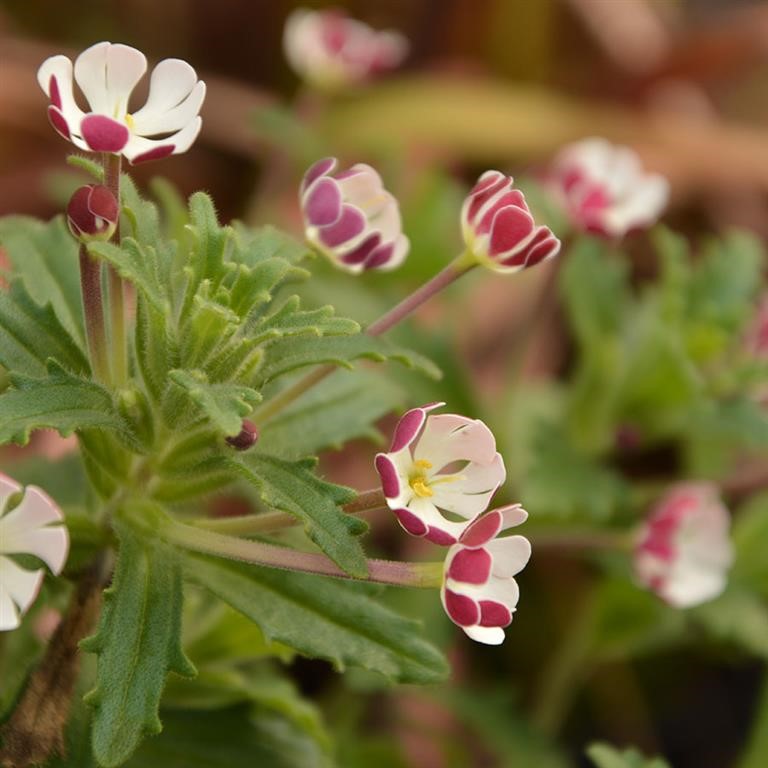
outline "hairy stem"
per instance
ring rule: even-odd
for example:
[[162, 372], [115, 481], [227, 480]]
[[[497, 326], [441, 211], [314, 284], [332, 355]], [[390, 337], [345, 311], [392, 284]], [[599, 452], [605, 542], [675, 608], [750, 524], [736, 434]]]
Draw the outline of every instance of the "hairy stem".
[[85, 246], [81, 244], [79, 254], [81, 289], [86, 329], [87, 342], [91, 364], [95, 377], [104, 384], [111, 381], [107, 356], [107, 346], [101, 283], [101, 264], [90, 256]]

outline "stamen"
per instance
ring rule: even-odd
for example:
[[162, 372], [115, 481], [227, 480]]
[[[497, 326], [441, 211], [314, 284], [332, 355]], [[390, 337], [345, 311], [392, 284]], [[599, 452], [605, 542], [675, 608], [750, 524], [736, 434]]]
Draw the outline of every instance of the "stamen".
[[430, 469], [434, 466], [431, 462], [425, 459], [415, 460], [414, 465], [421, 469]]
[[125, 122], [131, 132], [133, 132], [135, 128], [135, 123], [133, 118], [131, 114], [126, 114], [125, 117]]
[[434, 493], [427, 483], [425, 477], [419, 477], [411, 481], [411, 487], [417, 496], [421, 498], [427, 498], [432, 497]]

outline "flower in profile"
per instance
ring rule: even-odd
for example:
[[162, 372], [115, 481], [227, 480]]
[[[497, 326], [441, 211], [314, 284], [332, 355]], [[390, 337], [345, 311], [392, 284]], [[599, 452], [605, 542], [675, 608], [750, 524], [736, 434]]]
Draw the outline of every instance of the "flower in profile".
[[554, 196], [565, 209], [574, 226], [580, 230], [612, 238], [621, 238], [631, 231], [649, 227], [657, 221], [668, 203], [670, 185], [663, 176], [644, 172], [639, 157], [631, 148], [614, 145], [604, 139], [590, 138], [568, 146], [561, 151], [554, 160], [549, 186]]
[[380, 73], [397, 67], [407, 54], [408, 46], [406, 39], [399, 33], [392, 31], [378, 31], [359, 21], [350, 18], [337, 10], [313, 11], [306, 9], [297, 9], [288, 18], [285, 26], [283, 43], [286, 57], [292, 68], [307, 82], [319, 88], [336, 89], [363, 82]]
[[375, 460], [386, 502], [407, 532], [441, 545], [454, 544], [467, 527], [468, 522], [487, 509], [491, 497], [507, 476], [502, 457], [496, 450], [495, 438], [487, 426], [481, 421], [454, 414], [427, 415], [430, 411], [444, 404], [436, 403], [408, 411], [400, 420], [396, 428], [389, 453], [379, 453]]
[[513, 273], [536, 264], [557, 254], [561, 244], [548, 227], [536, 224], [521, 191], [514, 188], [513, 178], [492, 170], [482, 174], [464, 202], [461, 216], [463, 237], [468, 253], [481, 264], [501, 273]]
[[[205, 96], [205, 84], [198, 80], [194, 68], [180, 59], [167, 59], [160, 62], [152, 72], [148, 99], [143, 107], [132, 113], [128, 112], [131, 93], [146, 72], [148, 62], [141, 52], [127, 45], [99, 42], [81, 53], [73, 63], [64, 55], [54, 56], [46, 60], [38, 70], [38, 82], [49, 98], [48, 117], [55, 130], [80, 149], [124, 155], [133, 164], [187, 151], [196, 139], [201, 127], [199, 112]], [[73, 76], [88, 105], [88, 111], [83, 111], [77, 103], [73, 88]]]
[[457, 543], [449, 548], [445, 562], [441, 597], [444, 608], [450, 619], [475, 641], [492, 645], [502, 644], [505, 636], [504, 628], [510, 624], [519, 598], [519, 589], [514, 577], [525, 567], [531, 556], [531, 543], [521, 535], [498, 537], [501, 532], [525, 522], [528, 513], [518, 504], [493, 510], [476, 518], [461, 535]]
[[657, 503], [643, 527], [635, 547], [634, 564], [638, 580], [672, 606], [682, 608], [693, 606], [717, 597], [725, 589], [727, 572], [733, 562], [733, 551], [729, 536], [730, 516], [715, 487], [705, 483], [692, 483], [676, 485]]
[[8, 510], [10, 498], [22, 492], [22, 487], [10, 478], [0, 474], [0, 631], [11, 630], [19, 626], [20, 616], [26, 612], [36, 598], [44, 577], [44, 569], [28, 570], [22, 567], [10, 555], [31, 555], [45, 562], [56, 576], [61, 572], [68, 554], [69, 540], [67, 529], [58, 523], [63, 522], [63, 516], [55, 502], [40, 489], [33, 486], [27, 487], [19, 504], [12, 509]]
[[83, 241], [104, 240], [109, 240], [114, 233], [116, 228], [119, 214], [119, 207], [116, 199], [110, 189], [102, 185], [86, 185], [78, 189], [72, 196], [67, 207], [67, 219], [70, 230], [75, 237]]
[[346, 170], [333, 174], [337, 166], [336, 158], [325, 158], [312, 165], [305, 175], [300, 188], [300, 201], [307, 240], [339, 267], [351, 273], [360, 273], [369, 269], [392, 270], [404, 261], [409, 249], [409, 240], [403, 233], [398, 203], [394, 196], [384, 189], [380, 176], [373, 168], [365, 164], [357, 164]]

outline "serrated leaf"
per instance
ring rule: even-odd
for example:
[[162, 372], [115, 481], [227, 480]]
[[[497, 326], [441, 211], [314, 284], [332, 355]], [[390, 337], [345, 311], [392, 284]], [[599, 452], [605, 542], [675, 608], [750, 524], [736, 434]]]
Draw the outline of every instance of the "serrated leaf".
[[356, 577], [364, 577], [368, 574], [365, 555], [360, 543], [355, 536], [366, 530], [367, 526], [359, 518], [343, 513], [339, 506], [355, 499], [355, 491], [323, 481], [311, 471], [314, 462], [291, 462], [253, 450], [240, 457], [227, 460], [227, 465], [256, 488], [261, 498], [267, 506], [287, 512], [297, 517], [303, 524], [307, 536], [331, 558], [341, 568]]
[[375, 421], [396, 408], [403, 402], [403, 390], [384, 376], [363, 370], [350, 371], [338, 371], [314, 387], [290, 407], [267, 422], [260, 432], [259, 444], [263, 449], [286, 458], [298, 458], [317, 453], [326, 448], [339, 448], [347, 441], [359, 438], [367, 438], [381, 443], [383, 437], [375, 427]]
[[189, 229], [193, 233], [195, 241], [191, 263], [195, 277], [196, 283], [208, 278], [215, 286], [224, 276], [224, 261], [227, 244], [232, 235], [232, 230], [227, 227], [220, 227], [213, 202], [208, 194], [201, 192], [197, 192], [190, 197], [189, 202], [190, 220]]
[[135, 750], [146, 735], [159, 733], [162, 728], [158, 712], [160, 699], [168, 671], [184, 676], [194, 676], [195, 669], [183, 653], [180, 643], [182, 598], [181, 570], [173, 549], [154, 539], [137, 535], [122, 524], [118, 529], [120, 548], [113, 583], [105, 593], [105, 602], [97, 634], [82, 642], [83, 649], [98, 655], [97, 686], [88, 694], [87, 701], [95, 710], [93, 725], [93, 749], [98, 762], [106, 768], [122, 765]]
[[127, 174], [121, 174], [121, 203], [123, 215], [121, 221], [121, 233], [123, 237], [129, 236], [144, 245], [154, 245], [160, 241], [160, 227], [158, 210], [154, 203], [143, 198], [140, 194], [131, 176]]
[[360, 332], [360, 324], [350, 319], [336, 316], [334, 308], [327, 306], [312, 310], [299, 310], [300, 300], [296, 295], [289, 299], [277, 310], [249, 330], [249, 337], [255, 344], [272, 339], [303, 335], [319, 337], [326, 336], [351, 335]]
[[621, 752], [607, 744], [595, 743], [585, 751], [597, 768], [670, 768], [668, 763], [660, 758], [648, 759], [635, 749], [628, 749]]
[[0, 219], [0, 244], [6, 252], [14, 268], [15, 273], [22, 278], [28, 293], [37, 304], [43, 306], [50, 303], [61, 323], [75, 341], [83, 348], [85, 337], [79, 277], [78, 245], [69, 232], [63, 218], [59, 216], [46, 223], [24, 216], [13, 216]]
[[236, 563], [186, 552], [183, 559], [186, 577], [213, 593], [258, 624], [266, 637], [292, 647], [302, 654], [329, 660], [340, 670], [349, 665], [376, 671], [398, 682], [430, 683], [445, 679], [449, 670], [443, 655], [419, 635], [419, 624], [395, 613], [351, 583], [303, 574]]
[[16, 375], [11, 378], [15, 387], [0, 395], [0, 444], [12, 442], [24, 445], [28, 442], [30, 433], [36, 429], [51, 428], [65, 436], [79, 429], [103, 429], [115, 431], [126, 441], [134, 442], [126, 424], [115, 408], [111, 394], [98, 384], [77, 377], [51, 364], [48, 378], [34, 378]]
[[243, 418], [250, 414], [254, 405], [261, 400], [261, 395], [251, 388], [227, 383], [208, 383], [205, 374], [199, 371], [174, 370], [169, 373], [169, 378], [184, 391], [194, 403], [212, 423], [226, 435], [231, 436], [240, 433]]
[[0, 331], [2, 338], [0, 345], [0, 364], [10, 371], [30, 376], [45, 376], [48, 357], [53, 358], [66, 368], [77, 374], [89, 374], [90, 367], [85, 354], [61, 324], [51, 305], [40, 306], [33, 300], [20, 280], [15, 280], [8, 291], [0, 291]]
[[436, 379], [440, 377], [440, 372], [433, 363], [422, 356], [397, 346], [384, 339], [363, 334], [357, 334], [350, 336], [313, 338], [309, 339], [299, 338], [279, 339], [266, 345], [263, 363], [256, 372], [254, 387], [261, 388], [265, 384], [299, 368], [325, 363], [332, 363], [348, 368], [352, 368], [352, 361], [363, 358], [380, 362], [387, 360], [394, 360], [411, 368], [415, 368]]

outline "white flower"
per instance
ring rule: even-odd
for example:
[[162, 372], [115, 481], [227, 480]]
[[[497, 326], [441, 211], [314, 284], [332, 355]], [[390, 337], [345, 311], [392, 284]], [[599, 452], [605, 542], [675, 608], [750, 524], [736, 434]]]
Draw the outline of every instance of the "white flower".
[[403, 528], [410, 534], [423, 537], [437, 544], [448, 545], [455, 543], [467, 527], [468, 522], [487, 509], [491, 497], [506, 476], [503, 460], [497, 450], [494, 436], [483, 422], [454, 414], [426, 415], [432, 410], [444, 404], [437, 403], [408, 411], [397, 425], [389, 453], [378, 453], [375, 462], [388, 506], [393, 510]]
[[73, 66], [71, 60], [62, 54], [46, 59], [38, 71], [38, 82], [51, 101], [48, 110], [49, 120], [58, 133], [83, 150], [122, 154], [133, 164], [187, 151], [196, 139], [202, 123], [199, 113], [205, 94], [205, 84], [198, 80], [194, 68], [180, 59], [167, 59], [160, 62], [152, 72], [148, 99], [144, 106], [132, 114], [128, 112], [130, 95], [147, 70], [147, 58], [139, 51], [126, 45], [100, 42], [81, 53], [74, 62], [74, 77], [90, 109], [85, 112], [78, 106], [73, 89]]
[[448, 550], [444, 568], [444, 580], [441, 592], [442, 603], [450, 619], [464, 630], [469, 637], [478, 642], [494, 645], [501, 644], [505, 637], [504, 628], [510, 624], [519, 598], [519, 589], [514, 577], [525, 567], [531, 556], [531, 544], [525, 537], [518, 535], [498, 538], [500, 533], [525, 521], [528, 514], [518, 504], [491, 511], [475, 519], [462, 534], [458, 542]]
[[657, 503], [643, 527], [635, 548], [634, 562], [636, 575], [641, 583], [655, 592], [668, 603], [679, 608], [694, 606], [717, 597], [726, 587], [727, 572], [733, 562], [733, 549], [729, 538], [730, 514], [720, 499], [716, 488], [706, 483], [691, 483], [675, 486]]
[[574, 226], [581, 230], [613, 238], [621, 238], [632, 230], [646, 228], [656, 223], [668, 203], [669, 183], [663, 176], [644, 172], [639, 158], [632, 149], [614, 145], [604, 139], [590, 138], [568, 146], [560, 152], [554, 160], [550, 185], [554, 195], [566, 210]]
[[334, 89], [362, 82], [379, 73], [396, 67], [404, 58], [408, 49], [407, 41], [401, 34], [391, 31], [377, 31], [362, 22], [349, 18], [337, 10], [315, 11], [297, 9], [287, 19], [283, 39], [285, 55], [293, 69], [306, 81], [321, 88]]
[[44, 577], [44, 569], [31, 571], [21, 567], [10, 555], [32, 555], [46, 563], [52, 572], [57, 575], [61, 572], [67, 557], [69, 546], [69, 539], [66, 527], [57, 524], [63, 520], [63, 516], [55, 502], [40, 489], [33, 486], [27, 487], [20, 504], [8, 511], [8, 503], [11, 497], [21, 492], [23, 487], [0, 473], [0, 631], [11, 630], [19, 626], [20, 616], [27, 611], [36, 598]]
[[300, 187], [300, 201], [307, 241], [329, 258], [335, 265], [351, 273], [359, 273], [370, 269], [391, 270], [403, 263], [409, 249], [409, 240], [402, 232], [402, 224], [397, 200], [384, 188], [380, 175], [367, 164], [357, 164], [348, 169], [334, 173], [338, 161], [334, 158], [326, 158], [313, 164], [306, 173]]

